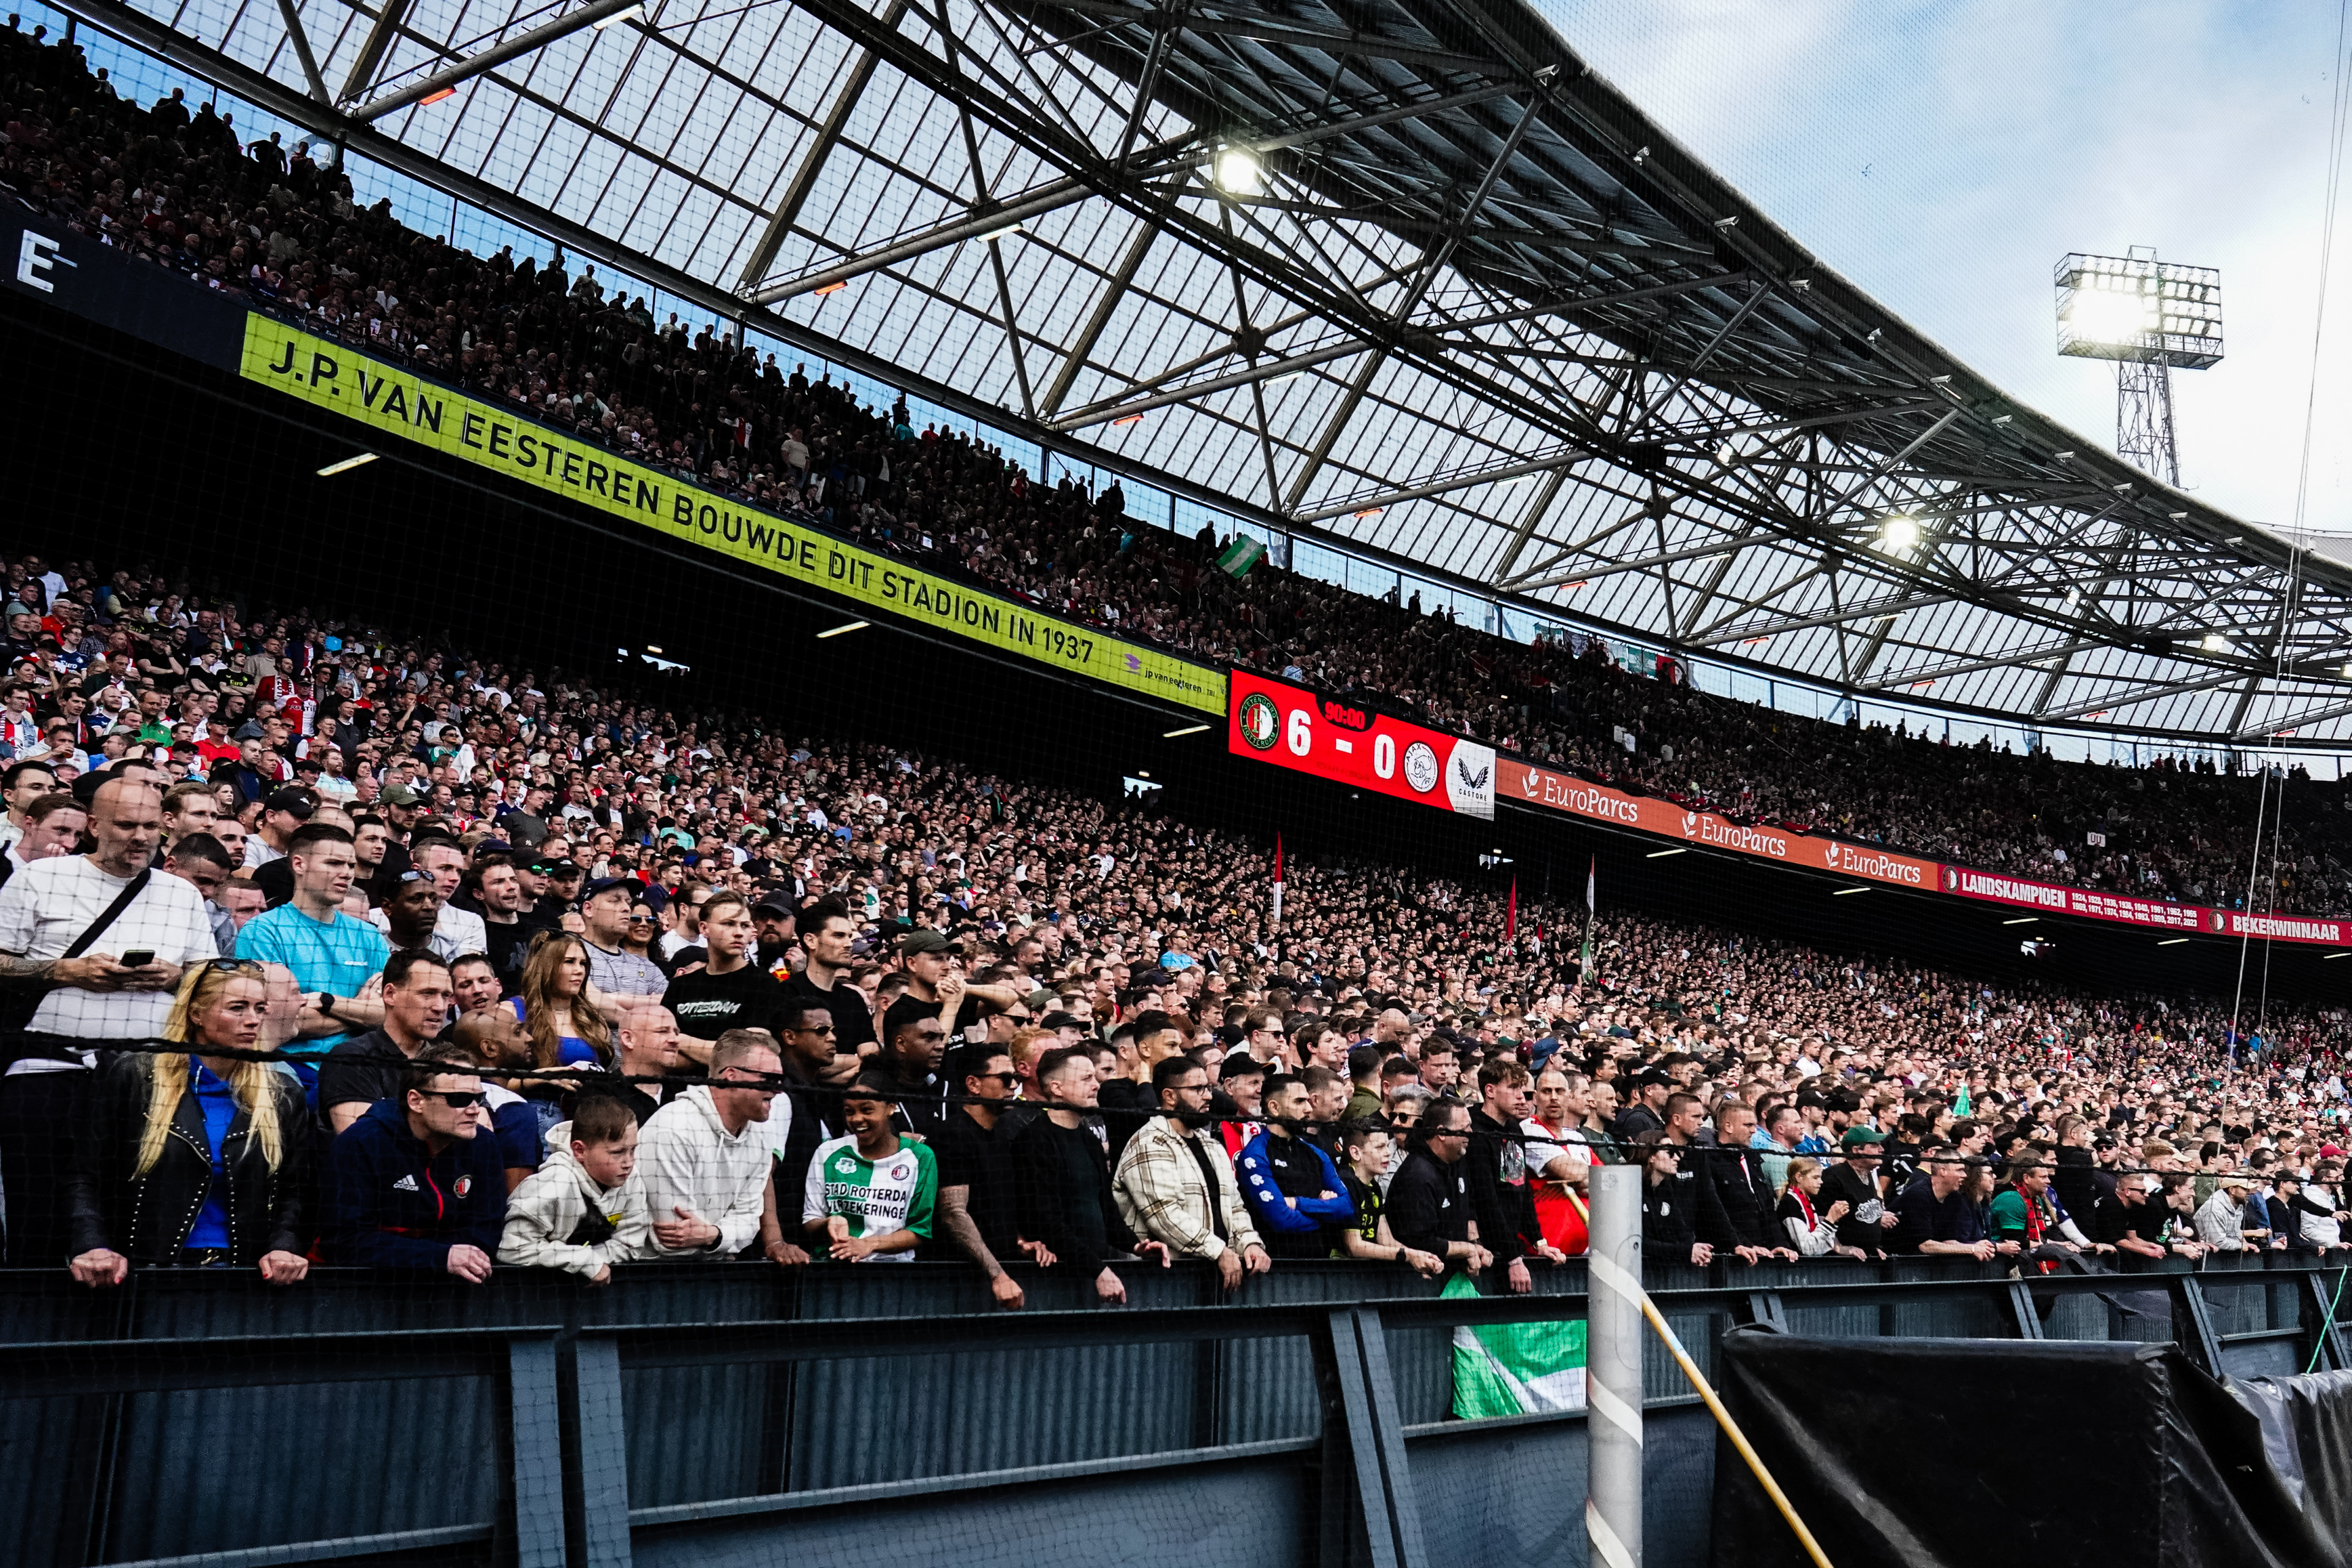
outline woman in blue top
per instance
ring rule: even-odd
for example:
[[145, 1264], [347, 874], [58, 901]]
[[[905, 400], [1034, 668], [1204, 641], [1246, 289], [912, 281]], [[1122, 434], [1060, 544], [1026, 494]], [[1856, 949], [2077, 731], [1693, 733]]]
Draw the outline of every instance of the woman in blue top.
[[[618, 1058], [613, 1031], [590, 982], [587, 952], [579, 935], [556, 931], [536, 938], [520, 980], [520, 994], [509, 1001], [531, 1041], [533, 1067], [542, 1069], [571, 1068], [588, 1074], [614, 1070]], [[562, 1078], [527, 1080], [522, 1090], [539, 1111], [541, 1132], [567, 1117], [561, 1102], [578, 1087], [576, 1073]]]
[[257, 1049], [269, 1005], [261, 963], [214, 959], [188, 969], [161, 1034], [184, 1050], [120, 1052], [103, 1068], [89, 1115], [79, 1129], [68, 1184], [72, 1276], [86, 1286], [119, 1286], [131, 1267], [253, 1267], [271, 1284], [291, 1284], [305, 1278], [306, 1207], [314, 1133], [299, 1081], [268, 1064], [226, 1058], [216, 1051]]

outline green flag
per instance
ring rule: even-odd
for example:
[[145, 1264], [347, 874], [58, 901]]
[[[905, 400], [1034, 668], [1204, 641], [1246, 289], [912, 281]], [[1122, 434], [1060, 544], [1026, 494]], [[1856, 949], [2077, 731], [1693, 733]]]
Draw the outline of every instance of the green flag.
[[[1587, 1321], [1579, 1320], [1454, 1328], [1453, 1347], [1454, 1376], [1453, 1415], [1460, 1420], [1585, 1408]], [[1441, 1295], [1448, 1299], [1478, 1295], [1476, 1285], [1467, 1275], [1456, 1274], [1450, 1279]]]
[[1263, 544], [1247, 534], [1238, 534], [1217, 558], [1217, 567], [1237, 579], [1244, 577], [1264, 557], [1265, 551]]

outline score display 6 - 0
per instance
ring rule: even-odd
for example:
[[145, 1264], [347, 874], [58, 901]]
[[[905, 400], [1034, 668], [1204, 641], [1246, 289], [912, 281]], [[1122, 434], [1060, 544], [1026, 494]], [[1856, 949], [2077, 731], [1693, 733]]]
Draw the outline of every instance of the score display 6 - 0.
[[1272, 763], [1341, 784], [1483, 818], [1494, 816], [1496, 759], [1491, 747], [1318, 694], [1276, 679], [1237, 669], [1229, 678], [1229, 749], [1234, 754]]

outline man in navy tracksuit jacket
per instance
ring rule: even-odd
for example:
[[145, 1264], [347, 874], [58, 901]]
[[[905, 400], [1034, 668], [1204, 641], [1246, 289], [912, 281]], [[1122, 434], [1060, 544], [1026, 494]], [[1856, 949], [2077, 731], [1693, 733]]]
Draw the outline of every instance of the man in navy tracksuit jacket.
[[481, 1082], [473, 1067], [464, 1061], [433, 1062], [430, 1049], [405, 1071], [401, 1095], [377, 1102], [330, 1144], [322, 1184], [325, 1203], [324, 1249], [328, 1262], [384, 1268], [444, 1271], [476, 1284], [487, 1279], [500, 1239], [508, 1199], [501, 1156], [496, 1137], [480, 1134]]

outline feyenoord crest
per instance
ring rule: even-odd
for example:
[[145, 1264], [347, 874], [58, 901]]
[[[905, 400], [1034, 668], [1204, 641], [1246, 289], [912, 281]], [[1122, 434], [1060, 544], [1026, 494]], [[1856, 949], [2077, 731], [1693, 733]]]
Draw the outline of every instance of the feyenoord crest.
[[1438, 759], [1433, 748], [1425, 742], [1415, 741], [1407, 747], [1402, 761], [1403, 771], [1407, 782], [1415, 792], [1425, 794], [1433, 789], [1440, 779], [1442, 771]]
[[1278, 711], [1273, 700], [1262, 693], [1253, 693], [1244, 698], [1240, 707], [1238, 721], [1242, 737], [1254, 750], [1265, 751], [1272, 749], [1276, 742], [1280, 727]]
[[470, 1176], [461, 1175], [453, 1184], [453, 1194], [461, 1199], [467, 1196], [471, 1189], [472, 1184]]

